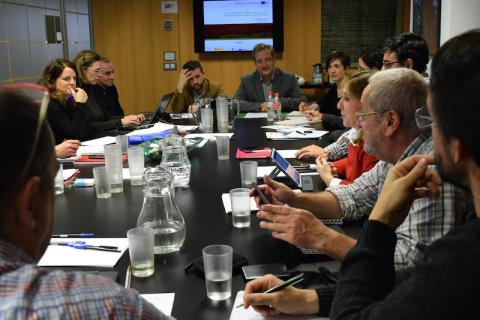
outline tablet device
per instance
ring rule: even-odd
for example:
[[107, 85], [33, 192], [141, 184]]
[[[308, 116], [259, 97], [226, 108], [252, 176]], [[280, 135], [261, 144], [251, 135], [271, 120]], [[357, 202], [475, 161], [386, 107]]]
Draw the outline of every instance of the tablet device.
[[[277, 150], [272, 148], [271, 158], [278, 168], [300, 188], [302, 188], [302, 181], [300, 173], [284, 158], [281, 155]], [[270, 175], [276, 175], [275, 171]], [[275, 177], [273, 176], [269, 176], [273, 179]]]

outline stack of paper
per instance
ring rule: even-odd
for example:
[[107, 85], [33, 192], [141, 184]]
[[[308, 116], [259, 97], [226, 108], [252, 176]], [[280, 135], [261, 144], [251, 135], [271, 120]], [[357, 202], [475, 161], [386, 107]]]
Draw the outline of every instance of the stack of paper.
[[114, 246], [118, 248], [120, 252], [101, 251], [85, 249], [77, 249], [69, 246], [53, 245], [49, 245], [45, 253], [38, 263], [38, 266], [43, 266], [47, 267], [54, 266], [81, 266], [104, 267], [114, 267], [128, 247], [128, 242], [127, 238], [69, 238], [61, 239], [56, 238], [51, 239], [51, 243], [60, 242], [67, 242], [84, 241], [88, 245], [93, 245], [98, 246], [102, 245], [107, 246]]

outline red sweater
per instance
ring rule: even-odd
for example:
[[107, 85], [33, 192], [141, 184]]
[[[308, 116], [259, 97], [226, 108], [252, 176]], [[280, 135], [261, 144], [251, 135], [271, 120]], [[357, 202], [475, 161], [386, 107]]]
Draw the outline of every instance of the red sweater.
[[378, 160], [375, 156], [366, 153], [363, 148], [364, 144], [363, 140], [355, 147], [351, 142], [348, 146], [348, 156], [332, 163], [332, 166], [336, 168], [338, 178], [342, 179], [341, 184], [345, 185], [350, 184], [363, 173], [368, 171], [375, 166]]

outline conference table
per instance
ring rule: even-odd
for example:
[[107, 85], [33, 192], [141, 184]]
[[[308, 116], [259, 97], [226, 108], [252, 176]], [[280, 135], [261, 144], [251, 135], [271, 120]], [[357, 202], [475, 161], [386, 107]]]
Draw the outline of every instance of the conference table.
[[[268, 141], [265, 136], [265, 130], [260, 127], [266, 124], [266, 119], [235, 119], [234, 134], [230, 144], [230, 160], [218, 160], [215, 141], [210, 141], [201, 148], [195, 149], [189, 153], [191, 164], [191, 175], [189, 188], [176, 188], [175, 199], [184, 217], [186, 225], [186, 238], [183, 246], [179, 252], [155, 256], [155, 274], [147, 278], [131, 278], [131, 287], [142, 293], [160, 293], [175, 292], [175, 297], [172, 315], [178, 319], [229, 319], [237, 291], [244, 289], [245, 283], [240, 273], [232, 277], [232, 297], [224, 302], [215, 302], [207, 299], [204, 279], [196, 272], [185, 272], [184, 268], [202, 254], [202, 248], [212, 244], [225, 244], [233, 247], [233, 251], [247, 257], [249, 264], [285, 263], [290, 270], [308, 262], [303, 254], [295, 247], [283, 241], [274, 239], [269, 232], [259, 227], [259, 220], [253, 211], [250, 228], [238, 229], [232, 226], [231, 215], [226, 215], [220, 195], [227, 192], [231, 189], [240, 187], [240, 177], [239, 160], [235, 158], [236, 147], [273, 147], [279, 149], [296, 149], [313, 143], [326, 144], [321, 140]], [[96, 199], [94, 188], [65, 189], [65, 193], [56, 197], [54, 233], [71, 233], [92, 232], [97, 237], [126, 237], [126, 231], [136, 226], [143, 200], [142, 186], [130, 186], [129, 180], [124, 180], [124, 193], [113, 194], [110, 199]], [[128, 250], [115, 267], [119, 277], [119, 282], [123, 285], [129, 261]], [[359, 230], [358, 224], [351, 226], [342, 226], [347, 233], [356, 236]], [[340, 263], [325, 258], [325, 264], [328, 268], [338, 269]], [[273, 165], [269, 159], [258, 159], [259, 166]], [[91, 173], [81, 172], [86, 175]]]

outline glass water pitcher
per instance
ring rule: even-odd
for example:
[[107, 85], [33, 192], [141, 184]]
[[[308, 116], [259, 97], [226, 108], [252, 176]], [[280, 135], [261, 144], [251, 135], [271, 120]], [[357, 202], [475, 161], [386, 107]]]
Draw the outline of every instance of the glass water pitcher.
[[158, 167], [146, 169], [145, 175], [146, 185], [143, 191], [144, 195], [144, 199], [142, 208], [138, 218], [137, 225], [151, 228], [154, 233], [154, 254], [164, 254], [179, 251], [183, 244], [186, 236], [186, 231], [185, 222], [183, 217], [174, 198], [173, 189], [173, 175], [163, 168]]

